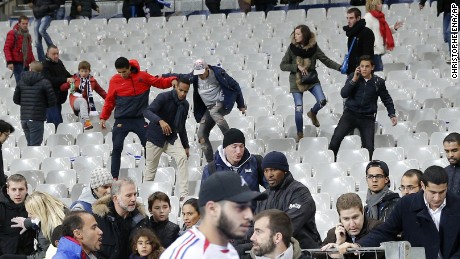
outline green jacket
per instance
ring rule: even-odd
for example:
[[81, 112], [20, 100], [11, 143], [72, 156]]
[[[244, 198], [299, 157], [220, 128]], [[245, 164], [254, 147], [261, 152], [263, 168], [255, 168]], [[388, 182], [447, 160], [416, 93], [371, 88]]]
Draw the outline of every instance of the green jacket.
[[[296, 74], [300, 73], [297, 68], [298, 61], [297, 58], [288, 46], [288, 48], [280, 64], [280, 69], [283, 71], [290, 71], [289, 79], [290, 87], [290, 92], [302, 92], [297, 88], [296, 78]], [[341, 65], [330, 59], [326, 56], [318, 45], [316, 52], [309, 59], [305, 59], [307, 66], [307, 70], [310, 71], [316, 68], [316, 61], [319, 60], [325, 65], [330, 68], [339, 71]], [[316, 36], [313, 32], [308, 44], [303, 48], [306, 49], [313, 47], [316, 43]], [[308, 90], [316, 84], [312, 84], [307, 86], [305, 90]], [[291, 36], [291, 42], [294, 42], [293, 36]]]

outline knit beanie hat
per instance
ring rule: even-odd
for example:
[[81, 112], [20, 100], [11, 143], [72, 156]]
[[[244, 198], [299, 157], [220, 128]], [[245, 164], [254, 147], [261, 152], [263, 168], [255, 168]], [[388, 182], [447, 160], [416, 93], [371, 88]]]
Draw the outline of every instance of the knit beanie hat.
[[282, 153], [277, 151], [273, 151], [268, 153], [267, 153], [263, 159], [262, 164], [262, 169], [271, 168], [281, 170], [285, 172], [289, 172], [289, 165], [286, 156]]
[[95, 189], [99, 187], [113, 183], [113, 177], [109, 171], [107, 169], [103, 168], [96, 168], [91, 172], [90, 183], [90, 187], [91, 189]]
[[223, 141], [223, 148], [227, 147], [229, 145], [236, 143], [240, 143], [245, 144], [245, 137], [243, 133], [239, 130], [235, 128], [231, 128], [224, 134]]

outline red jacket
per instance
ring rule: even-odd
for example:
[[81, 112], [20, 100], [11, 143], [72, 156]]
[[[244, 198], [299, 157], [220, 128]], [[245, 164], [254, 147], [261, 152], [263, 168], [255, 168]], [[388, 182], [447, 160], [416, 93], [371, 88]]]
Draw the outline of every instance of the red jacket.
[[176, 77], [169, 77], [159, 78], [144, 71], [140, 71], [140, 67], [137, 60], [130, 60], [129, 62], [132, 68], [136, 69], [138, 71], [132, 71], [129, 77], [125, 79], [118, 74], [114, 75], [110, 80], [108, 92], [100, 118], [106, 120], [110, 117], [112, 111], [115, 107], [115, 119], [122, 119], [143, 118], [143, 112], [147, 107], [150, 88], [152, 86], [162, 89], [168, 88], [172, 86], [172, 81], [176, 79]]
[[[19, 26], [17, 23], [13, 28], [13, 29], [8, 32], [7, 35], [4, 46], [4, 51], [5, 57], [7, 64], [18, 63], [23, 63], [23, 57], [22, 48], [23, 36], [19, 32]], [[23, 67], [28, 67], [31, 62], [35, 60], [32, 49], [32, 39], [29, 33], [28, 55], [27, 53], [26, 65], [25, 63]]]
[[[103, 88], [101, 87], [93, 76], [90, 76], [90, 79], [91, 89], [96, 92], [104, 99], [106, 98], [107, 94]], [[78, 88], [80, 85], [80, 78], [78, 74], [74, 74], [73, 77], [75, 81], [75, 88]], [[72, 93], [69, 96], [70, 106], [71, 104], [72, 109], [74, 109], [74, 104], [75, 100], [79, 97], [74, 96]], [[70, 85], [69, 83], [65, 83], [61, 85], [60, 89], [64, 92], [70, 89]], [[88, 102], [88, 97], [86, 89], [83, 89], [85, 90], [81, 93], [83, 98]], [[89, 105], [88, 108], [89, 110]]]

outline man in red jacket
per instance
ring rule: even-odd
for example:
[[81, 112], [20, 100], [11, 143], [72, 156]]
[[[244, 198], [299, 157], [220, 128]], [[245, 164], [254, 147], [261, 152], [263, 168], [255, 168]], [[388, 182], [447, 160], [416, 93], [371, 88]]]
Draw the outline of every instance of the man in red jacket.
[[23, 15], [19, 17], [18, 23], [8, 33], [5, 41], [4, 48], [5, 60], [6, 60], [8, 69], [12, 71], [15, 77], [16, 84], [18, 84], [22, 72], [28, 70], [31, 62], [35, 60], [33, 54], [31, 42], [32, 42], [31, 37], [28, 30], [29, 18]]
[[137, 60], [129, 60], [124, 57], [120, 57], [115, 62], [115, 67], [118, 73], [110, 79], [108, 93], [100, 117], [100, 121], [102, 128], [106, 128], [106, 121], [115, 107], [114, 115], [115, 119], [112, 134], [112, 139], [113, 145], [111, 165], [111, 173], [114, 178], [118, 178], [120, 166], [121, 154], [125, 137], [127, 136], [129, 132], [134, 132], [140, 139], [141, 143], [145, 148], [146, 140], [146, 136], [145, 123], [143, 115], [144, 110], [147, 108], [150, 89], [151, 85], [164, 90], [172, 86], [177, 86], [177, 82], [176, 77], [169, 77], [161, 78], [151, 75], [144, 71], [140, 71], [140, 67]]

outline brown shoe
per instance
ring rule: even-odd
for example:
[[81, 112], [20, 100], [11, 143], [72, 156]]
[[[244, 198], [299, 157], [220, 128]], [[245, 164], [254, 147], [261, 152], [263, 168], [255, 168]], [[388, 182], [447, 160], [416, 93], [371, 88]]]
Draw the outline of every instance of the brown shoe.
[[303, 132], [298, 132], [297, 135], [297, 142], [299, 142], [304, 136]]
[[314, 113], [310, 110], [307, 114], [307, 115], [311, 120], [313, 125], [317, 127], [320, 127], [320, 124], [315, 113]]

